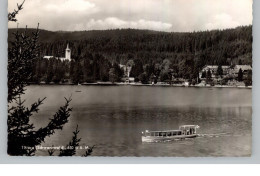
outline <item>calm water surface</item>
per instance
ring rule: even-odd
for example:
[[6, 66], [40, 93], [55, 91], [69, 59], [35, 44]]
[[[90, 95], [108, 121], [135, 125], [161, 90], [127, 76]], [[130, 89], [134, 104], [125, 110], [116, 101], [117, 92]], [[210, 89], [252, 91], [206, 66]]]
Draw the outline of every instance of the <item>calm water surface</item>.
[[[71, 106], [73, 110], [68, 122], [62, 131], [57, 130], [55, 134], [47, 138], [41, 146], [60, 146], [68, 144], [72, 137], [72, 134], [78, 123], [80, 131], [79, 135], [82, 139], [81, 146], [96, 145], [95, 149], [92, 156], [250, 156], [251, 152], [251, 132], [252, 114], [251, 103], [252, 89], [224, 88], [195, 88], [173, 87], [129, 86], [45, 86], [29, 86], [24, 97], [28, 105], [34, 102], [39, 98], [47, 97], [40, 109], [40, 112], [31, 119], [37, 128], [45, 126], [58, 108], [64, 104], [64, 97], [72, 96]], [[188, 140], [159, 143], [141, 143], [141, 131], [147, 130], [163, 130], [178, 129], [178, 125], [195, 124], [200, 126], [198, 133], [203, 136]], [[48, 155], [47, 151], [42, 150], [38, 150], [36, 155]], [[77, 150], [77, 155], [82, 155], [85, 150]]]

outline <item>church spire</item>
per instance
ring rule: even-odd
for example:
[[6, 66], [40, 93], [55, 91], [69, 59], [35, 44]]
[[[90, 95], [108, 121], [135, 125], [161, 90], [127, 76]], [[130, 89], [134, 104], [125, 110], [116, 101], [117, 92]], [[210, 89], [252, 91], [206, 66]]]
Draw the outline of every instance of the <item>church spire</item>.
[[69, 48], [69, 44], [68, 42], [67, 47], [65, 51], [65, 57], [67, 60], [71, 60], [71, 50]]

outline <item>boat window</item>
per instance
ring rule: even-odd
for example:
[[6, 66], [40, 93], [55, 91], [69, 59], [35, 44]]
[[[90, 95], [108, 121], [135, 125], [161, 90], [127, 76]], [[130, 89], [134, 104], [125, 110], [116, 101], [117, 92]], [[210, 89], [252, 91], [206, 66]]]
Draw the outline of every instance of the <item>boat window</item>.
[[171, 132], [167, 132], [167, 136], [172, 136], [172, 133]]
[[180, 131], [179, 130], [178, 135], [181, 135], [183, 133]]
[[166, 133], [165, 132], [161, 132], [160, 131], [159, 136], [166, 136]]

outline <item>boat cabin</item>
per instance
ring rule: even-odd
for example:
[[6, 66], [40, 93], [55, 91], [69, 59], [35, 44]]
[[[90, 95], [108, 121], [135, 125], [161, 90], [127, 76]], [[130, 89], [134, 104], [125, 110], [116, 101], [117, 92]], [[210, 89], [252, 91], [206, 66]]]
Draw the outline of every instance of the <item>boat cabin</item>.
[[160, 137], [169, 137], [183, 135], [192, 135], [196, 134], [196, 128], [200, 128], [199, 127], [198, 125], [183, 125], [179, 127], [179, 130], [175, 130], [159, 131], [150, 131], [146, 130], [145, 132], [142, 132], [143, 136]]
[[167, 137], [179, 135], [182, 135], [182, 131], [181, 130], [177, 130], [161, 131], [150, 131], [146, 130], [143, 134], [144, 136], [148, 136], [161, 137]]
[[183, 135], [189, 135], [196, 134], [196, 129], [200, 127], [197, 125], [183, 125], [179, 127], [179, 130], [181, 130]]

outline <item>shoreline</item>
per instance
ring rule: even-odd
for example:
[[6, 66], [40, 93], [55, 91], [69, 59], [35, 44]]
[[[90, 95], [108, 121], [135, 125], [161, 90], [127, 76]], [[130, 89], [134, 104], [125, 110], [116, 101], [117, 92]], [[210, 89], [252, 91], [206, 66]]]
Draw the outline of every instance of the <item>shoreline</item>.
[[211, 86], [207, 85], [205, 86], [197, 85], [193, 85], [187, 86], [179, 84], [150, 84], [132, 83], [120, 83], [102, 82], [99, 82], [95, 83], [84, 83], [80, 84], [66, 83], [48, 83], [50, 84], [44, 83], [31, 83], [28, 85], [58, 85], [56, 86], [63, 85], [70, 85], [87, 86], [142, 86], [159, 87], [180, 87], [187, 88], [191, 87], [196, 88], [233, 88], [252, 89], [252, 86], [237, 86], [219, 85]]

